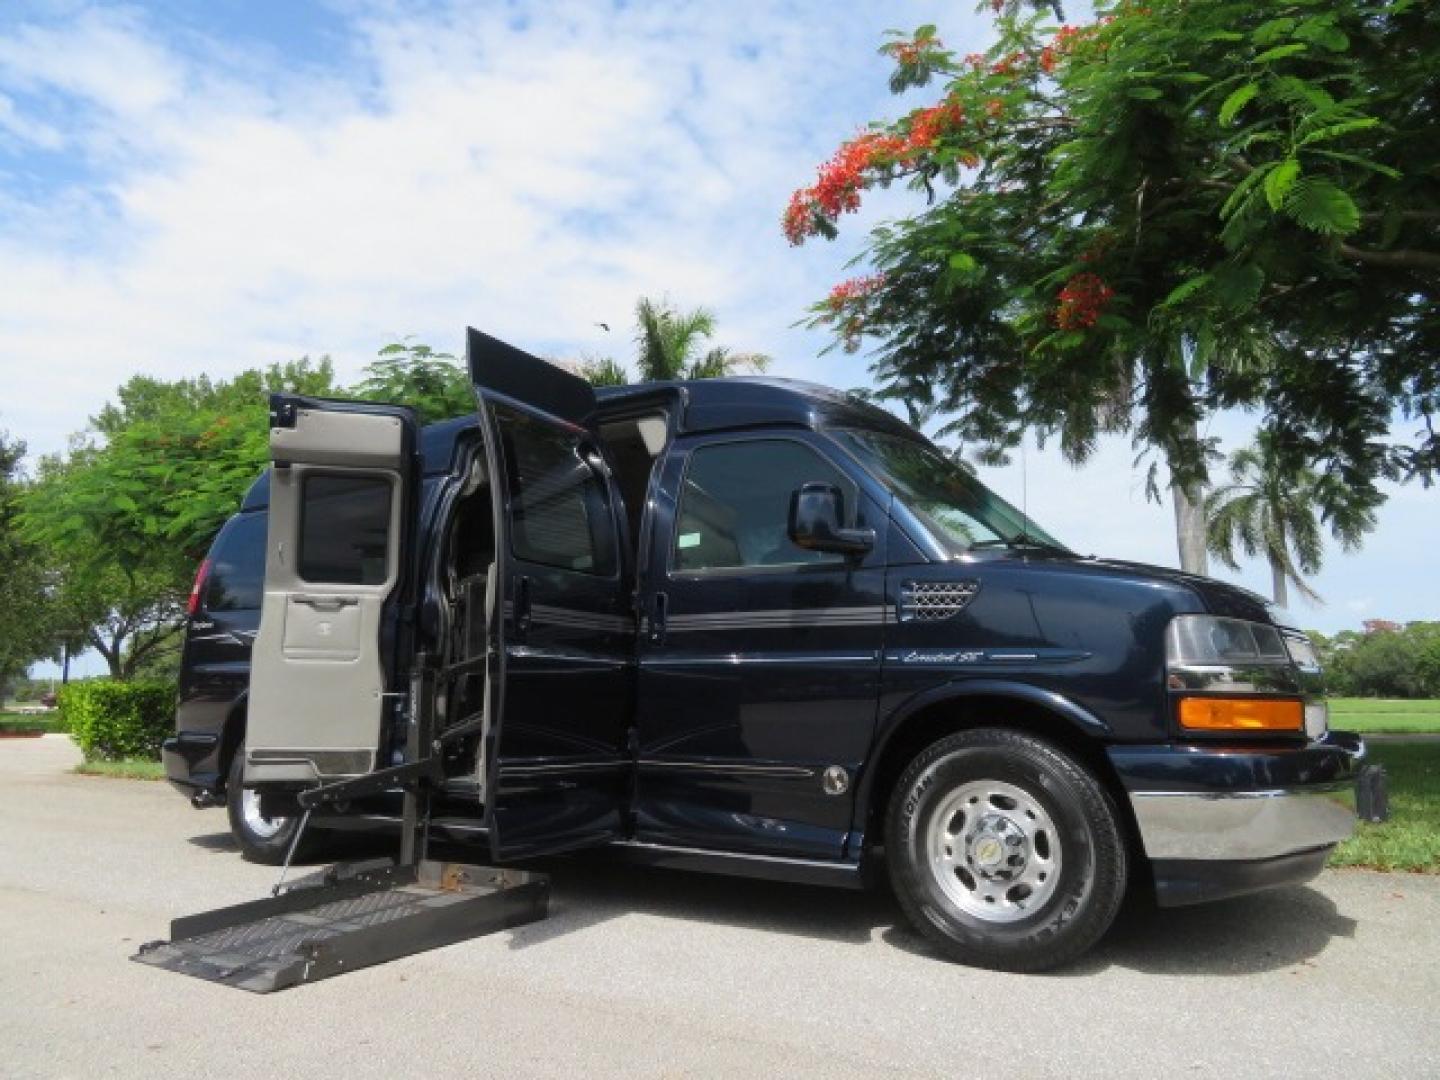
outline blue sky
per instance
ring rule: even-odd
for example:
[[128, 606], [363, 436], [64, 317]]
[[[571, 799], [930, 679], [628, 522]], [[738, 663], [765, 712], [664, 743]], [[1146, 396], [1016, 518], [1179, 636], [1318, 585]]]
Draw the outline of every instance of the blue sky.
[[[913, 204], [900, 192], [874, 197], [837, 243], [788, 248], [777, 225], [789, 192], [866, 119], [910, 107], [887, 96], [881, 31], [933, 21], [962, 52], [982, 45], [989, 26], [966, 2], [671, 3], [223, 0], [108, 4], [39, 0], [0, 7], [0, 369], [6, 376], [0, 423], [39, 452], [57, 451], [130, 373], [219, 375], [304, 354], [332, 354], [343, 377], [353, 376], [381, 344], [405, 333], [453, 350], [469, 323], [548, 355], [627, 354], [629, 311], [642, 292], [717, 309], [725, 342], [774, 355], [776, 372], [846, 387], [867, 382], [864, 356], [818, 355], [826, 339], [794, 325], [857, 251], [866, 225]], [[1147, 503], [1131, 447], [1117, 439], [1079, 472], [1033, 446], [1025, 457], [1025, 498], [1036, 517], [1077, 549], [1172, 564], [1175, 560], [1171, 509]], [[1368, 617], [1435, 617], [1440, 594], [1423, 541], [1440, 523], [1436, 492], [1399, 488], [1362, 554], [1332, 554], [1315, 584], [1328, 603], [1299, 609], [1302, 622], [1333, 631]], [[1004, 495], [1022, 500], [1020, 464], [984, 473]], [[1247, 433], [1245, 417], [1218, 417], [1212, 431], [1234, 443]], [[1264, 568], [1248, 567], [1238, 580], [1266, 589]]]

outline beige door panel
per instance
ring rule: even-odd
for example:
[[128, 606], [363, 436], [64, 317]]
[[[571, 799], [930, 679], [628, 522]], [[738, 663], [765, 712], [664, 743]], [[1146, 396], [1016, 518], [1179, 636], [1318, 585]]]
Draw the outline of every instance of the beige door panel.
[[354, 595], [328, 597], [305, 594], [287, 596], [282, 644], [283, 654], [287, 660], [301, 660], [358, 661], [362, 650], [362, 598]]
[[[271, 442], [274, 459], [293, 463], [272, 471], [265, 584], [260, 626], [254, 647], [247, 719], [245, 776], [247, 785], [353, 776], [375, 770], [386, 701], [386, 689], [379, 643], [384, 605], [397, 581], [404, 505], [403, 480], [404, 429], [400, 421], [391, 416], [300, 409], [294, 428], [272, 428]], [[385, 536], [382, 566], [378, 535], [319, 533], [328, 553], [364, 551], [361, 577], [380, 580], [367, 584], [305, 580], [300, 576], [302, 522], [307, 478], [382, 479], [389, 485], [388, 532]], [[310, 565], [326, 565], [326, 559], [310, 559]]]

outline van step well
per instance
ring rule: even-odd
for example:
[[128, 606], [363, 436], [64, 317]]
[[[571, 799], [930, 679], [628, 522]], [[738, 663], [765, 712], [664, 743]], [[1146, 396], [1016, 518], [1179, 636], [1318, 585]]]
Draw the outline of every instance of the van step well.
[[344, 864], [297, 881], [281, 895], [173, 920], [170, 940], [144, 944], [132, 960], [257, 993], [268, 993], [542, 919], [548, 911], [549, 882], [545, 874], [425, 859], [408, 865], [384, 861]]

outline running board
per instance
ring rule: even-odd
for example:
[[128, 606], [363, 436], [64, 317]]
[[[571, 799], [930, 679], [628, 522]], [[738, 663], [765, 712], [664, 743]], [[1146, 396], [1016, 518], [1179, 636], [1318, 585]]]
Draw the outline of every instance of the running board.
[[615, 851], [629, 861], [659, 868], [704, 872], [777, 881], [855, 889], [866, 889], [867, 883], [859, 864], [656, 844], [629, 840], [612, 842], [606, 850]]
[[532, 922], [546, 917], [550, 882], [543, 874], [458, 863], [424, 860], [411, 866], [380, 862], [344, 864], [300, 880], [281, 895], [173, 920], [170, 940], [146, 943], [132, 960], [257, 993], [272, 992]]

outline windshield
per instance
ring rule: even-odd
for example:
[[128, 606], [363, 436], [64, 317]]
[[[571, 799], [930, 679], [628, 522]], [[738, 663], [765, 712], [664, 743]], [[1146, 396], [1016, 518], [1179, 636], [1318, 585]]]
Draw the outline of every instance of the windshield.
[[1068, 550], [968, 472], [923, 442], [870, 430], [842, 429], [828, 432], [878, 478], [907, 507], [936, 540], [955, 554], [986, 546], [1032, 546]]

